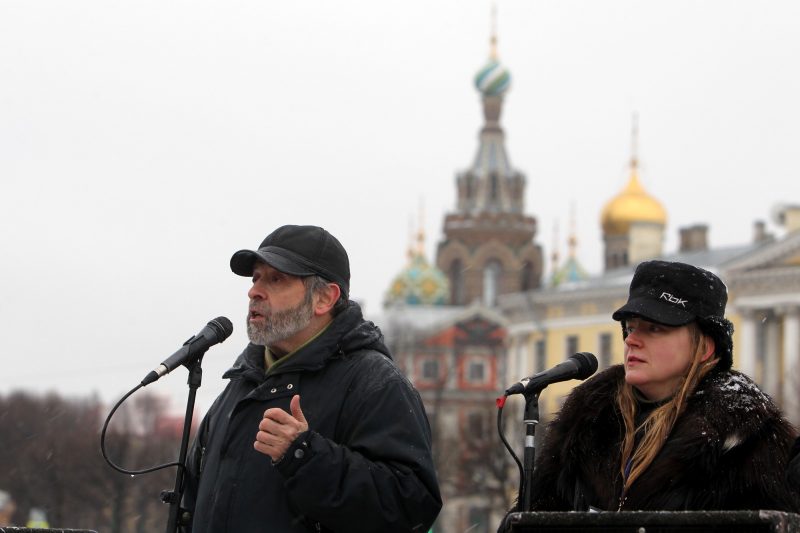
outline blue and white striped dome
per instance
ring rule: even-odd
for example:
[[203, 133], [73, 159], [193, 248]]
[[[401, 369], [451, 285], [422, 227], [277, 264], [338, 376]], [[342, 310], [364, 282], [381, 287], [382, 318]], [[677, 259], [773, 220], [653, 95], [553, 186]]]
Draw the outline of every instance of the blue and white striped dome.
[[496, 59], [490, 59], [484, 67], [475, 75], [475, 87], [485, 96], [489, 96], [502, 95], [510, 88], [511, 78], [510, 72]]

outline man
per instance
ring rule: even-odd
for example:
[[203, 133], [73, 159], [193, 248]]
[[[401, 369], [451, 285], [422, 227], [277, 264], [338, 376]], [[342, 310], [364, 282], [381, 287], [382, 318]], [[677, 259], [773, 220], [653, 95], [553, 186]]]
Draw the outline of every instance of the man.
[[238, 275], [252, 277], [247, 325], [250, 343], [223, 377], [231, 380], [202, 421], [189, 457], [184, 506], [192, 515], [191, 533], [282, 533], [316, 531], [380, 533], [428, 531], [442, 505], [432, 460], [430, 428], [419, 395], [393, 363], [377, 326], [364, 320], [358, 305], [348, 300], [350, 274], [348, 255], [338, 240], [322, 228], [311, 226], [282, 226], [266, 237], [257, 250], [240, 250], [231, 257], [231, 269]]

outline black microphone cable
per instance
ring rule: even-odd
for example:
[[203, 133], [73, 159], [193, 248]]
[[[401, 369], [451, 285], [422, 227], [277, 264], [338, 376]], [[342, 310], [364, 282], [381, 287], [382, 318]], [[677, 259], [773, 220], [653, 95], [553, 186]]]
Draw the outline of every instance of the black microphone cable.
[[523, 494], [524, 472], [523, 466], [520, 460], [505, 437], [502, 426], [502, 416], [504, 405], [509, 395], [504, 395], [496, 399], [496, 405], [498, 409], [497, 414], [497, 428], [498, 434], [503, 444], [517, 465], [519, 470], [519, 495]]
[[135, 475], [148, 473], [172, 466], [177, 466], [185, 470], [185, 466], [178, 461], [164, 464], [141, 470], [128, 470], [118, 466], [108, 457], [105, 444], [107, 429], [113, 415], [123, 402], [139, 389], [157, 380], [178, 366], [182, 365], [186, 366], [192, 361], [199, 362], [210, 347], [227, 339], [233, 331], [233, 327], [229, 319], [225, 317], [218, 317], [209, 322], [198, 334], [193, 336], [184, 343], [183, 347], [176, 352], [150, 373], [136, 386], [123, 396], [112, 409], [104, 422], [101, 434], [101, 450], [104, 460], [114, 469], [124, 474]]
[[108, 457], [105, 444], [105, 439], [108, 426], [113, 415], [125, 400], [138, 390], [144, 386], [142, 384], [138, 384], [121, 398], [112, 409], [106, 419], [103, 425], [100, 442], [102, 455], [107, 464], [119, 472], [133, 476], [152, 472], [169, 467], [176, 466], [183, 468], [185, 466], [178, 462], [167, 463], [148, 468], [141, 470], [128, 470], [118, 466]]

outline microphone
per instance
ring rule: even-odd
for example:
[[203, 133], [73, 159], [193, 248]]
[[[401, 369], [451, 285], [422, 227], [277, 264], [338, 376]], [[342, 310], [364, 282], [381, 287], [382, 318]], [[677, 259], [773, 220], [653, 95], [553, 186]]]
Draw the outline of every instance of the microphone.
[[180, 349], [165, 360], [155, 369], [146, 375], [140, 385], [145, 386], [157, 380], [181, 365], [191, 361], [199, 356], [203, 355], [211, 346], [222, 342], [230, 336], [233, 330], [233, 325], [228, 318], [221, 316], [212, 320], [197, 334], [187, 340]]
[[578, 352], [571, 356], [565, 361], [547, 370], [538, 373], [528, 378], [522, 380], [508, 388], [505, 392], [506, 396], [523, 393], [539, 392], [550, 384], [575, 379], [583, 380], [595, 373], [598, 367], [598, 362], [595, 356], [588, 352]]

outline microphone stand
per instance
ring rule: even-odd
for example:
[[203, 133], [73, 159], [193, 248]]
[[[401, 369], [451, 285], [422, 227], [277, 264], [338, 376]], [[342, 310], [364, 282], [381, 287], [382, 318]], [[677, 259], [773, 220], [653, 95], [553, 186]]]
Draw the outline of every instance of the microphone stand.
[[525, 399], [525, 407], [523, 419], [526, 432], [524, 442], [522, 494], [520, 511], [525, 512], [531, 511], [532, 503], [532, 486], [535, 457], [535, 430], [536, 426], [539, 422], [539, 407], [538, 400], [542, 389], [536, 389], [523, 392]]
[[184, 489], [184, 480], [186, 465], [186, 459], [197, 388], [201, 386], [202, 377], [202, 356], [190, 363], [185, 363], [189, 370], [189, 374], [187, 382], [189, 387], [185, 416], [174, 489], [173, 491], [162, 491], [161, 498], [163, 502], [170, 504], [166, 533], [177, 533], [179, 525], [187, 525], [188, 513], [181, 513], [180, 506]]

